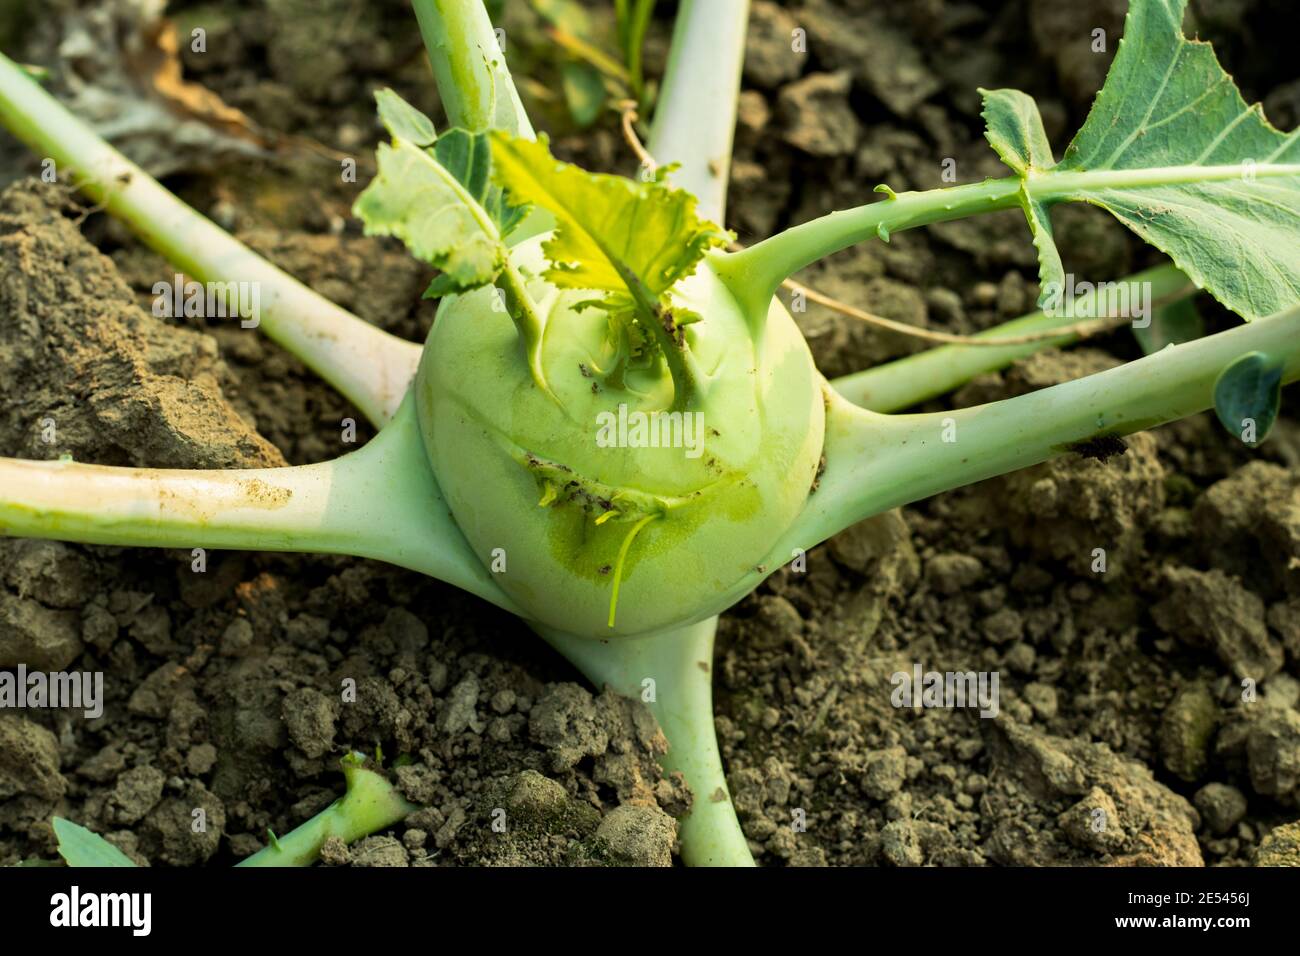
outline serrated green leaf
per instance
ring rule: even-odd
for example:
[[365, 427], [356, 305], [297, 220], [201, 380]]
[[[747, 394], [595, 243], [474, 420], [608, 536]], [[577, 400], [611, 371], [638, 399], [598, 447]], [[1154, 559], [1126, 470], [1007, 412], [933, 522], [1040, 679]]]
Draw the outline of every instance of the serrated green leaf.
[[530, 142], [494, 130], [492, 138], [494, 176], [516, 202], [538, 204], [551, 212], [558, 222], [556, 231], [543, 247], [551, 265], [546, 277], [562, 287], [638, 294], [628, 281], [633, 276], [650, 296], [661, 297], [678, 281], [692, 273], [708, 249], [727, 243], [727, 234], [714, 224], [698, 219], [695, 196], [657, 182], [640, 182], [606, 174], [593, 174], [552, 157], [545, 138]]
[[1020, 204], [1030, 226], [1040, 265], [1040, 308], [1061, 305], [1066, 283], [1063, 263], [1054, 240], [1052, 225], [1047, 205], [1035, 199], [1027, 188], [1030, 177], [1051, 169], [1055, 162], [1036, 103], [1024, 93], [1014, 90], [980, 90], [984, 103], [983, 116], [986, 122], [986, 137], [999, 156], [1022, 180]]
[[1038, 303], [1039, 308], [1060, 306], [1064, 301], [1062, 297], [1067, 283], [1063, 262], [1055, 242], [1048, 206], [1025, 195], [1021, 196], [1021, 205], [1031, 230], [1031, 238], [1038, 255], [1040, 292]]
[[[1258, 105], [1249, 108], [1208, 44], [1185, 39], [1181, 26], [1187, 0], [1134, 0], [1130, 7], [1124, 36], [1101, 95], [1060, 163], [1061, 170], [1181, 170], [1191, 181], [1131, 185], [1091, 190], [1082, 198], [1104, 207], [1140, 235], [1170, 255], [1195, 282], [1206, 287], [1229, 308], [1248, 320], [1270, 315], [1300, 301], [1300, 244], [1294, 240], [1300, 228], [1300, 139], [1270, 127]], [[1226, 178], [1197, 177], [1195, 169], [1228, 168]]]
[[[1025, 105], [1007, 95], [995, 107], [988, 138], [1024, 183], [1025, 194], [1041, 208], [1029, 212], [1041, 258], [1057, 255], [1044, 226], [1048, 206], [1060, 201], [1084, 201], [1104, 207], [1145, 240], [1165, 251], [1192, 280], [1247, 320], [1274, 314], [1300, 301], [1300, 156], [1300, 131], [1285, 135], [1269, 125], [1258, 106], [1248, 107], [1207, 44], [1186, 39], [1181, 26], [1187, 0], [1131, 0], [1124, 36], [1106, 81], [1084, 124], [1057, 165], [1042, 168], [1034, 160], [1044, 155], [1032, 120], [1023, 118]], [[1041, 268], [1053, 274], [1057, 265], [1045, 259]]]
[[437, 139], [436, 129], [431, 119], [407, 102], [391, 89], [383, 88], [374, 92], [380, 120], [394, 139], [404, 139], [417, 146], [424, 147], [434, 144]]
[[1136, 324], [1132, 326], [1134, 335], [1145, 354], [1152, 354], [1172, 344], [1177, 345], [1200, 338], [1205, 334], [1204, 323], [1192, 299], [1187, 297], [1157, 308], [1153, 311], [1149, 325], [1141, 327]]
[[444, 274], [440, 274], [433, 279], [422, 295], [423, 299], [438, 299], [453, 294], [457, 291], [453, 282]]
[[473, 134], [461, 129], [454, 129], [448, 131], [437, 143], [434, 150], [435, 157], [441, 166], [455, 177], [471, 198], [482, 205], [490, 185], [491, 153], [483, 133]]
[[1280, 409], [1281, 383], [1285, 363], [1259, 352], [1252, 352], [1241, 357], [1228, 366], [1217, 380], [1214, 388], [1215, 410], [1221, 422], [1227, 430], [1252, 446], [1263, 442], [1273, 427]]
[[52, 823], [58, 842], [58, 851], [69, 867], [136, 867], [135, 863], [117, 848], [100, 836], [78, 825], [60, 817], [54, 817]]
[[451, 129], [438, 140], [434, 150], [435, 159], [462, 184], [467, 194], [479, 204], [497, 227], [499, 235], [505, 240], [524, 217], [525, 210], [506, 201], [503, 190], [491, 181], [492, 156], [490, 143], [485, 132], [471, 133], [461, 129]]
[[366, 234], [394, 236], [402, 240], [416, 257], [441, 269], [450, 291], [463, 292], [493, 282], [506, 264], [506, 249], [499, 230], [490, 213], [479, 204], [462, 183], [429, 152], [402, 138], [390, 145], [381, 143], [377, 153], [379, 172], [354, 204], [354, 214], [364, 221]]
[[985, 136], [1003, 161], [1020, 176], [1024, 177], [1032, 171], [1044, 171], [1056, 165], [1043, 125], [1040, 113], [1034, 100], [1023, 92], [1008, 89], [990, 90], [980, 89], [984, 106], [982, 115], [986, 122]]

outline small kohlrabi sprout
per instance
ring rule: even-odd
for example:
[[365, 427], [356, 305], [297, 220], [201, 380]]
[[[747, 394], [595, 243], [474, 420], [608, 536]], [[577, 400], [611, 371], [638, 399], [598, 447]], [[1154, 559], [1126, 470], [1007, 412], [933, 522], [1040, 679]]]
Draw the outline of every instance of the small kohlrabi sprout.
[[[988, 139], [1013, 174], [1001, 179], [896, 195], [809, 222], [735, 253], [721, 223], [748, 7], [746, 0], [683, 0], [648, 151], [674, 165], [634, 179], [591, 174], [553, 158], [525, 115], [480, 0], [414, 0], [450, 128], [444, 131], [388, 91], [377, 98], [391, 141], [379, 146], [378, 173], [354, 207], [370, 234], [392, 235], [441, 271], [429, 293], [443, 299], [424, 349], [378, 332], [297, 284], [190, 209], [88, 131], [13, 63], [0, 59], [0, 117], [39, 153], [77, 171], [83, 189], [191, 276], [261, 283], [261, 327], [384, 427], [364, 449], [326, 464], [254, 471], [162, 471], [0, 460], [0, 527], [5, 533], [117, 545], [244, 548], [344, 553], [382, 559], [452, 583], [520, 616], [597, 684], [648, 700], [672, 746], [664, 764], [683, 773], [697, 798], [681, 825], [682, 856], [692, 865], [753, 862], [728, 794], [712, 727], [710, 670], [716, 618], [775, 570], [849, 525], [894, 507], [1066, 453], [1079, 442], [1146, 429], [1215, 406], [1226, 416], [1272, 421], [1280, 384], [1300, 377], [1300, 137], [1280, 133], [1244, 102], [1207, 47], [1182, 35], [1185, 0], [1132, 0], [1124, 40], [1088, 119], [1057, 162], [1032, 99], [1013, 90], [984, 91]], [[793, 273], [847, 246], [925, 224], [1016, 207], [1026, 214], [1040, 258], [1044, 311], [983, 334], [1006, 345], [951, 345], [829, 383], [818, 372], [797, 326], [774, 293]], [[1126, 281], [1162, 303], [1203, 287], [1249, 324], [1165, 348], [1122, 367], [1002, 402], [934, 414], [891, 414], [1046, 346], [1069, 342], [1072, 317], [1105, 312], [1099, 293], [1063, 299], [1068, 279], [1052, 238], [1050, 207], [1074, 200], [1102, 206], [1175, 262]]]

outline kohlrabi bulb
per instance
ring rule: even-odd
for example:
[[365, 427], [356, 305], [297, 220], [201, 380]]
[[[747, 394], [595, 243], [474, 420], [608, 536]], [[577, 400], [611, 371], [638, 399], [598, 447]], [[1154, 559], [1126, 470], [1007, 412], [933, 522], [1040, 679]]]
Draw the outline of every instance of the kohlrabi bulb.
[[[461, 531], [501, 586], [535, 621], [586, 636], [630, 635], [690, 622], [720, 611], [737, 597], [737, 585], [753, 572], [800, 513], [816, 477], [825, 431], [822, 384], [804, 340], [787, 311], [775, 303], [765, 322], [747, 323], [734, 298], [705, 261], [675, 292], [674, 304], [702, 317], [683, 332], [699, 374], [695, 400], [685, 409], [673, 409], [673, 383], [659, 355], [629, 357], [626, 325], [589, 303], [596, 294], [555, 288], [540, 277], [546, 266], [538, 237], [511, 250], [545, 321], [542, 363], [551, 395], [534, 382], [514, 325], [493, 288], [444, 299], [425, 348], [416, 386], [418, 416], [431, 464]], [[610, 626], [613, 591], [618, 585], [614, 624]]]

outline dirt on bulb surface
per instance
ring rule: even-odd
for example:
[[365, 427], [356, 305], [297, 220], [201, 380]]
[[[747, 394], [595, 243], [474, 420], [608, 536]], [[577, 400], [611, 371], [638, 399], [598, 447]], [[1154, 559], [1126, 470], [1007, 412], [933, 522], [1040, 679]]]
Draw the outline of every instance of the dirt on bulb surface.
[[[871, 519], [808, 554], [805, 572], [785, 568], [721, 619], [715, 668], [717, 726], [730, 786], [757, 860], [763, 865], [1255, 865], [1300, 863], [1300, 431], [1293, 388], [1273, 437], [1257, 450], [1240, 445], [1209, 414], [1131, 438], [1103, 455], [1077, 454]], [[354, 558], [210, 552], [200, 574], [191, 553], [0, 540], [0, 666], [103, 671], [104, 716], [29, 710], [0, 712], [0, 865], [55, 855], [52, 814], [83, 823], [147, 865], [229, 865], [321, 810], [342, 791], [341, 755], [380, 748], [402, 792], [422, 809], [391, 830], [323, 853], [328, 866], [676, 864], [676, 820], [698, 796], [657, 766], [667, 742], [642, 704], [595, 690], [516, 620], [448, 586], [383, 564]], [[4, 137], [0, 209], [0, 455], [175, 468], [257, 467], [322, 461], [350, 450], [344, 420], [356, 421], [358, 444], [372, 435], [360, 414], [265, 337], [223, 320], [155, 318], [152, 288], [175, 270], [62, 185], [39, 182], [39, 164]], [[1121, 33], [1124, 2], [754, 2], [728, 224], [746, 244], [828, 210], [866, 203], [880, 181], [900, 190], [940, 187], [948, 159], [964, 183], [1003, 171], [982, 137], [976, 87], [1014, 86], [1037, 96], [1057, 154], [1083, 116]], [[182, 52], [185, 73], [282, 139], [267, 155], [233, 149], [214, 167], [155, 129], [141, 156], [169, 156], [169, 186], [286, 270], [383, 329], [422, 341], [436, 308], [420, 297], [432, 274], [391, 241], [365, 238], [347, 210], [366, 181], [377, 129], [369, 91], [387, 84], [432, 113], [438, 107], [405, 2], [171, 4], [179, 30], [205, 24], [209, 53]], [[1033, 309], [1038, 269], [1022, 217], [1008, 213], [918, 230], [854, 248], [799, 277], [820, 290], [903, 322], [972, 333]], [[1281, 129], [1300, 121], [1300, 89], [1277, 43], [1279, 3], [1192, 3], [1201, 34]], [[1020, 394], [1136, 357], [1127, 329], [1066, 353], [1049, 352], [968, 384], [949, 400], [963, 405]], [[1096, 209], [1058, 207], [1057, 237], [1072, 273], [1112, 279], [1156, 261], [1152, 253]], [[813, 307], [797, 316], [828, 378], [919, 350], [922, 344]], [[999, 713], [895, 706], [896, 673], [997, 672]], [[594, 169], [625, 172], [634, 165], [611, 114], [583, 132], [536, 103], [561, 155]], [[81, 17], [130, 17], [131, 5], [66, 2], [68, 15], [24, 34], [26, 60], [58, 66], [51, 52]], [[548, 57], [543, 35], [509, 22], [522, 71]], [[661, 69], [670, 24], [657, 22], [646, 54], [650, 72]], [[1081, 53], [1078, 38], [1106, 28], [1109, 53]], [[121, 90], [120, 78], [102, 63], [88, 80]], [[340, 177], [338, 154], [357, 157], [358, 183]], [[1229, 320], [1204, 298], [1197, 303], [1211, 329]], [[807, 30], [807, 54], [790, 51], [793, 28]], [[193, 834], [190, 813], [201, 806], [209, 825]], [[491, 825], [502, 808], [513, 824], [500, 834]]]

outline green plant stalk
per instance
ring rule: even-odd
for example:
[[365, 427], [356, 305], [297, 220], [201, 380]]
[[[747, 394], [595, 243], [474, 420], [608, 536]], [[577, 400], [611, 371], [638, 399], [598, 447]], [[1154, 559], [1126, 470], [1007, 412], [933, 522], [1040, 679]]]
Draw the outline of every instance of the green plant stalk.
[[1005, 178], [960, 186], [899, 194], [855, 208], [831, 213], [794, 227], [736, 253], [713, 252], [714, 265], [748, 316], [765, 316], [780, 284], [798, 271], [834, 253], [869, 238], [888, 239], [893, 233], [914, 227], [1019, 207], [1021, 184], [1019, 179]]
[[63, 177], [68, 169], [77, 170], [80, 188], [185, 274], [203, 283], [252, 282], [260, 293], [259, 328], [333, 386], [373, 422], [381, 424], [394, 414], [418, 366], [420, 347], [389, 334], [352, 315], [266, 261], [175, 196], [94, 133], [6, 57], [0, 54], [0, 120], [40, 156], [52, 158]]
[[842, 529], [881, 512], [984, 479], [1005, 474], [1069, 452], [1076, 443], [1100, 436], [1116, 436], [1144, 430], [1212, 408], [1214, 383], [1225, 368], [1240, 356], [1256, 350], [1284, 362], [1283, 382], [1300, 379], [1300, 308], [1163, 350], [1113, 369], [1010, 399], [948, 412], [908, 415], [883, 415], [860, 408], [830, 391], [825, 452], [827, 464], [817, 491], [810, 497], [808, 507], [773, 554], [773, 562], [785, 563], [794, 548], [809, 549]]
[[[500, 129], [522, 138], [535, 139], [536, 133], [519, 96], [483, 0], [411, 0], [439, 94], [450, 125], [472, 131]], [[506, 240], [513, 245], [554, 228], [554, 220], [548, 211], [534, 207]]]
[[616, 16], [619, 28], [619, 40], [624, 52], [627, 65], [628, 80], [633, 96], [639, 104], [644, 103], [645, 91], [642, 48], [644, 37], [655, 7], [655, 0], [636, 0], [635, 4], [630, 10], [628, 0], [616, 0]]
[[1026, 191], [1032, 199], [1049, 204], [1058, 201], [1085, 201], [1096, 193], [1110, 189], [1128, 189], [1169, 185], [1293, 178], [1300, 175], [1300, 164], [1266, 163], [1257, 165], [1245, 163], [1208, 166], [1184, 165], [1133, 169], [1089, 170], [1050, 170], [1039, 173], [1026, 181]]
[[654, 339], [669, 371], [674, 387], [672, 409], [678, 411], [688, 408], [700, 399], [701, 376], [698, 364], [688, 348], [679, 344], [664, 322], [666, 312], [633, 272], [621, 263], [610, 250], [607, 254], [626, 284], [644, 327]]
[[711, 617], [698, 623], [650, 635], [602, 642], [534, 626], [538, 633], [577, 667], [596, 687], [607, 687], [625, 696], [646, 701], [671, 745], [660, 761], [666, 772], [680, 771], [695, 796], [690, 811], [678, 822], [683, 861], [692, 866], [754, 866], [726, 781], [714, 730], [712, 699], [713, 648], [718, 618]]
[[387, 779], [378, 773], [363, 767], [360, 759], [350, 755], [341, 761], [347, 789], [345, 795], [318, 814], [283, 837], [273, 838], [271, 844], [236, 865], [242, 867], [308, 867], [318, 859], [323, 844], [331, 837], [337, 837], [349, 844], [361, 838], [394, 825], [419, 808], [405, 800]]
[[360, 450], [327, 463], [282, 468], [206, 471], [123, 468], [55, 461], [39, 462], [0, 458], [0, 535], [67, 540], [106, 545], [338, 553], [383, 560], [446, 581], [513, 613], [521, 613], [474, 554], [453, 518], [427, 462], [412, 400], [409, 396], [389, 425]]
[[504, 303], [517, 329], [532, 377], [537, 386], [553, 396], [546, 379], [542, 353], [544, 330], [544, 323], [535, 304], [526, 289], [523, 278], [516, 267], [508, 261], [494, 285], [504, 298]]
[[723, 224], [750, 0], [683, 0], [677, 15], [666, 73], [660, 89], [648, 151], [661, 163], [680, 163], [682, 167], [671, 176], [673, 183], [697, 196], [702, 217]]
[[[893, 412], [908, 408], [957, 388], [979, 375], [998, 370], [1045, 349], [1064, 346], [1077, 340], [1077, 336], [1067, 334], [1057, 338], [999, 348], [946, 345], [834, 379], [830, 383], [838, 393], [852, 403], [877, 412]], [[1149, 283], [1152, 302], [1180, 299], [1197, 291], [1184, 274], [1171, 264], [1165, 264], [1116, 281], [1116, 284]], [[981, 332], [975, 338], [992, 339], [1042, 332], [1077, 323], [1066, 311], [1056, 315], [1038, 311]], [[1084, 302], [1089, 296], [1082, 296], [1075, 302]]]
[[908, 228], [964, 218], [977, 214], [1019, 208], [1024, 198], [1043, 204], [1065, 201], [1086, 201], [1109, 189], [1128, 189], [1176, 184], [1244, 180], [1252, 174], [1261, 179], [1300, 176], [1299, 165], [1275, 165], [1258, 168], [1241, 164], [1237, 165], [1073, 172], [1040, 172], [1024, 180], [1009, 177], [947, 188], [896, 194], [884, 187], [885, 199], [848, 210], [832, 212], [735, 253], [714, 253], [718, 273], [723, 276], [749, 316], [763, 316], [781, 283], [800, 270], [836, 252], [872, 237], [887, 240], [892, 234]]
[[495, 32], [482, 0], [413, 0], [413, 6], [443, 104], [451, 125], [473, 131], [502, 129], [516, 136], [532, 139], [535, 134], [511, 78]]

